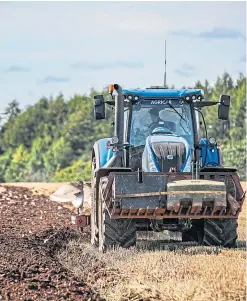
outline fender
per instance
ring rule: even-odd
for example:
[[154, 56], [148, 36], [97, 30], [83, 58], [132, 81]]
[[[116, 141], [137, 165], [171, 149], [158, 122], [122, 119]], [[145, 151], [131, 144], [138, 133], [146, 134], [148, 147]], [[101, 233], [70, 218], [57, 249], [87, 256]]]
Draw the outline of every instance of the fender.
[[92, 160], [94, 156], [96, 159], [96, 167], [97, 169], [102, 167], [110, 160], [113, 155], [112, 149], [107, 146], [107, 143], [111, 142], [112, 138], [104, 138], [99, 140], [94, 143], [93, 149]]
[[202, 138], [200, 141], [200, 144], [199, 144], [201, 148], [200, 154], [201, 160], [201, 166], [204, 167], [218, 167], [222, 166], [221, 162], [221, 158], [220, 151], [217, 147], [216, 144], [213, 145], [209, 143], [209, 142], [206, 138]]

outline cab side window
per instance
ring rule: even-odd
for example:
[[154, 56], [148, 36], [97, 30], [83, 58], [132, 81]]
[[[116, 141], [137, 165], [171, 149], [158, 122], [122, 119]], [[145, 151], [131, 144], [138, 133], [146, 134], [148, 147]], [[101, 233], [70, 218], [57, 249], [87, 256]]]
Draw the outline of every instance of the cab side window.
[[128, 133], [128, 129], [129, 115], [130, 111], [129, 108], [125, 108], [124, 115], [124, 143], [127, 143]]

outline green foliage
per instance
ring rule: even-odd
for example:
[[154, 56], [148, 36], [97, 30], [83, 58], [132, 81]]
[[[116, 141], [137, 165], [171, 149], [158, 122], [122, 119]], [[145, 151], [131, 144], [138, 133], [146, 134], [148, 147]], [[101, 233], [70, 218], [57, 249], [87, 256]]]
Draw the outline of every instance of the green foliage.
[[8, 182], [16, 182], [23, 181], [25, 178], [27, 172], [26, 167], [30, 157], [30, 155], [27, 150], [23, 144], [20, 144], [17, 148], [15, 152], [12, 156], [12, 159], [9, 165], [6, 169], [5, 174], [5, 181]]
[[89, 161], [84, 161], [81, 159], [79, 159], [79, 160], [73, 163], [72, 166], [67, 167], [56, 172], [54, 177], [53, 180], [53, 181], [58, 182], [64, 182], [82, 180], [86, 180], [86, 181], [90, 180], [91, 170], [91, 162]]
[[246, 143], [246, 139], [242, 139], [244, 140], [237, 141], [237, 140], [226, 145], [226, 147], [222, 149], [223, 156], [224, 160], [224, 165], [230, 167], [237, 167], [239, 175], [241, 180], [246, 180], [246, 147], [247, 147]]
[[12, 159], [12, 154], [10, 149], [9, 151], [7, 151], [3, 154], [0, 156], [0, 180], [1, 182], [5, 182], [6, 178], [6, 173], [7, 169], [10, 164]]
[[[102, 137], [108, 137], [112, 135], [111, 116], [100, 122], [94, 120], [93, 113], [93, 103], [92, 98], [94, 94], [99, 94], [93, 90], [89, 96], [85, 96], [76, 95], [66, 102], [62, 94], [54, 98], [42, 98], [34, 105], [21, 112], [16, 101], [11, 102], [7, 107], [4, 113], [7, 117], [1, 128], [0, 135], [0, 170], [1, 181], [15, 182], [16, 181], [45, 181], [65, 179], [67, 177], [67, 181], [76, 178], [89, 177], [91, 167], [88, 166], [91, 151], [94, 141]], [[106, 91], [102, 92], [106, 95]]]
[[[107, 107], [107, 120], [95, 121], [93, 115], [93, 95], [102, 93], [92, 89], [90, 95], [77, 95], [66, 101], [61, 93], [57, 97], [41, 98], [36, 104], [21, 111], [16, 100], [10, 102], [3, 114], [5, 119], [1, 119], [0, 140], [0, 180], [5, 182], [26, 181], [61, 181], [90, 180], [91, 166], [90, 160], [92, 147], [95, 141], [104, 137], [111, 137], [113, 133], [112, 123], [114, 115], [110, 107]], [[208, 107], [203, 110], [208, 128], [208, 136], [215, 136], [217, 140], [221, 140], [225, 166], [237, 166], [241, 179], [245, 179], [246, 152], [246, 79], [241, 73], [235, 85], [232, 79], [228, 73], [224, 73], [222, 77], [218, 77], [214, 86], [210, 86], [207, 80], [203, 83], [198, 81], [194, 87], [204, 90], [205, 98], [212, 100], [218, 100], [221, 94], [231, 94], [230, 120], [226, 122], [218, 120], [216, 107]], [[103, 91], [104, 96], [108, 97], [107, 92]]]

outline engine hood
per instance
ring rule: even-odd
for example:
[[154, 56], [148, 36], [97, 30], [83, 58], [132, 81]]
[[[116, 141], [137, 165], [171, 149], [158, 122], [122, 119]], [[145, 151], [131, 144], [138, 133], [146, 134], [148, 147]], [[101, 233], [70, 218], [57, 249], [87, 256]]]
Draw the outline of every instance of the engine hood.
[[152, 135], [147, 137], [142, 159], [142, 166], [144, 171], [169, 172], [169, 171], [190, 172], [191, 170], [191, 150], [189, 145], [187, 141], [182, 137], [174, 135], [160, 134], [162, 135]]

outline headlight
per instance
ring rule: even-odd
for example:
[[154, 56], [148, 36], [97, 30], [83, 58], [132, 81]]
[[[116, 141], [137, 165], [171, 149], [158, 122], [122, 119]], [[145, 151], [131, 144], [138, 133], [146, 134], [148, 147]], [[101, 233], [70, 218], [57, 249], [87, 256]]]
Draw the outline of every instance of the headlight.
[[128, 95], [128, 99], [131, 100], [132, 100], [133, 96], [132, 95]]
[[202, 95], [198, 95], [197, 98], [200, 102], [202, 99]]
[[208, 139], [210, 144], [215, 144], [216, 140], [215, 138], [211, 137]]
[[137, 96], [135, 96], [134, 99], [136, 101], [140, 98]]
[[189, 101], [190, 99], [189, 95], [188, 97], [187, 95], [185, 98], [186, 101]]
[[119, 140], [117, 136], [113, 136], [112, 139], [112, 144], [114, 144], [118, 143]]
[[196, 95], [192, 95], [192, 100], [195, 100], [196, 99]]

